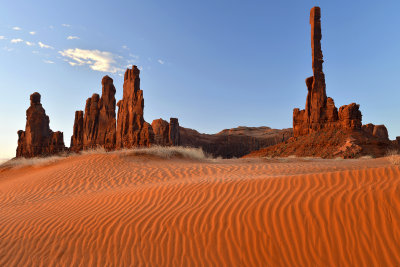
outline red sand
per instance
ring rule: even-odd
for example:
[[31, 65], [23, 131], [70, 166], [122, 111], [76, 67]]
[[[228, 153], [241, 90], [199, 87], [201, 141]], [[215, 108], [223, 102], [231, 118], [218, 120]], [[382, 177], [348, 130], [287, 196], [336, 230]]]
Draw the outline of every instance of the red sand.
[[0, 266], [394, 266], [400, 264], [400, 169], [383, 159], [337, 160], [273, 160], [253, 159], [202, 161], [197, 160], [144, 158], [119, 154], [96, 154], [71, 157], [46, 166], [26, 167], [0, 171]]

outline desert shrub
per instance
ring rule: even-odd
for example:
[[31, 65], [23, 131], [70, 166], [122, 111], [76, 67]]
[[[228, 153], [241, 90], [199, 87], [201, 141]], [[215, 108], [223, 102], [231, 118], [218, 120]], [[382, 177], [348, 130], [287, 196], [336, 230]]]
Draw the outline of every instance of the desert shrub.
[[396, 165], [400, 165], [400, 158], [399, 151], [396, 149], [391, 149], [387, 151], [386, 156], [386, 157], [391, 164]]

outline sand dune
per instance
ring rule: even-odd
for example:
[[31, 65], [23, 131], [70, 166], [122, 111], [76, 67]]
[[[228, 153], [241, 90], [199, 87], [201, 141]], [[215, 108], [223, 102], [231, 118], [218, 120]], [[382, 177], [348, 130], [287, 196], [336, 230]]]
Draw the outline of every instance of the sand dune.
[[383, 159], [341, 160], [269, 160], [263, 159], [209, 160], [169, 159], [132, 155], [128, 153], [101, 153], [69, 157], [45, 165], [8, 168], [0, 172], [0, 266], [399, 266], [400, 259], [400, 169]]

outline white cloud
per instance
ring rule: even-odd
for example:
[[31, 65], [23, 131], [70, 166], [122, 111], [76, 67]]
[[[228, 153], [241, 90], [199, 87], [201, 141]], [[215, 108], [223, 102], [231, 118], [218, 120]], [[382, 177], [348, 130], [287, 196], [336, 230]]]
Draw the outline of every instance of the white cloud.
[[71, 27], [71, 25], [67, 24], [62, 24], [63, 27]]
[[54, 26], [52, 25], [49, 26], [50, 29], [54, 29]]
[[25, 41], [26, 45], [30, 46], [34, 46], [35, 44], [31, 42], [27, 41], [26, 42]]
[[115, 73], [123, 70], [116, 66], [116, 59], [115, 61], [116, 56], [109, 52], [96, 50], [88, 50], [76, 48], [74, 49], [68, 49], [58, 52], [63, 56], [69, 58], [68, 63], [72, 66], [79, 65], [79, 66], [83, 65], [87, 65], [93, 70], [98, 71]]
[[9, 52], [15, 50], [13, 48], [5, 47], [3, 47], [3, 49]]
[[5, 40], [6, 39], [5, 36], [0, 36], [0, 40]]
[[45, 44], [39, 41], [38, 43], [41, 48], [51, 49], [55, 49], [53, 47]]
[[20, 31], [22, 29], [20, 27], [16, 26], [12, 28], [13, 30]]
[[67, 39], [68, 40], [81, 39], [77, 36], [68, 36]]
[[17, 39], [13, 39], [9, 42], [14, 43], [18, 43], [23, 42], [23, 40], [19, 38]]
[[37, 33], [35, 31], [31, 31], [30, 33], [29, 31], [29, 34], [34, 35]]
[[43, 60], [44, 63], [49, 64], [54, 64], [54, 62], [50, 60]]
[[158, 63], [162, 65], [166, 62], [160, 59], [158, 59]]
[[123, 45], [122, 48], [124, 49], [128, 49], [128, 46], [127, 45]]
[[38, 54], [39, 52], [40, 51], [35, 51], [37, 50], [31, 52], [34, 54]]

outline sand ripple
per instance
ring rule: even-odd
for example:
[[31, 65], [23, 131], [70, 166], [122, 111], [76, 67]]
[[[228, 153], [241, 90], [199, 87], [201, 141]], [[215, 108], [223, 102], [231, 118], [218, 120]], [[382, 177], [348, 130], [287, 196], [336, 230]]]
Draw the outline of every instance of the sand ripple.
[[322, 160], [275, 162], [264, 160], [214, 160], [194, 161], [177, 159], [163, 160], [134, 158], [116, 154], [97, 154], [71, 157], [46, 166], [11, 169], [0, 172], [0, 266], [400, 266], [400, 170], [381, 159], [340, 161]]

